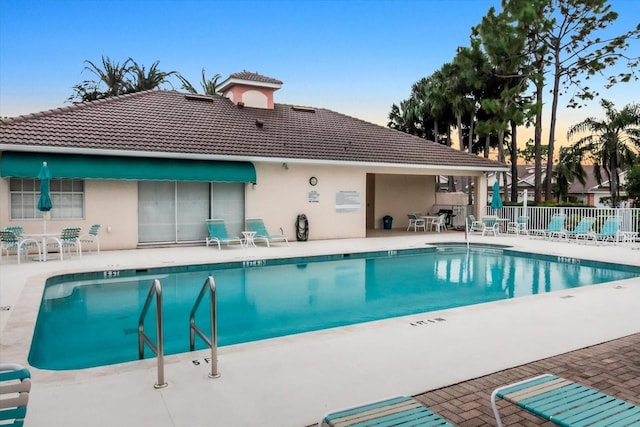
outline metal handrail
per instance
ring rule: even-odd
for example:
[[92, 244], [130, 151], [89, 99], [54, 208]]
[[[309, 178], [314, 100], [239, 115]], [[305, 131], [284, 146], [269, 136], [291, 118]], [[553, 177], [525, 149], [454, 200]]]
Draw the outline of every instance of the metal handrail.
[[[209, 378], [216, 378], [220, 377], [217, 365], [217, 326], [216, 303], [216, 291], [215, 282], [212, 276], [208, 276], [204, 283], [192, 309], [190, 315], [190, 351], [194, 351], [195, 347], [195, 332], [199, 335], [211, 349], [211, 372], [208, 374]], [[204, 296], [207, 291], [210, 291], [210, 300], [211, 312], [210, 316], [211, 336], [210, 340], [199, 327], [195, 323], [195, 314]]]
[[[162, 291], [160, 281], [156, 278], [152, 283], [139, 319], [138, 326], [138, 336], [139, 358], [144, 359], [144, 344], [146, 343], [157, 356], [157, 381], [154, 385], [155, 389], [163, 388], [168, 385], [164, 379], [164, 360], [163, 325], [162, 302]], [[144, 320], [148, 311], [154, 296], [156, 297], [156, 319], [157, 341], [157, 347], [144, 331]]]

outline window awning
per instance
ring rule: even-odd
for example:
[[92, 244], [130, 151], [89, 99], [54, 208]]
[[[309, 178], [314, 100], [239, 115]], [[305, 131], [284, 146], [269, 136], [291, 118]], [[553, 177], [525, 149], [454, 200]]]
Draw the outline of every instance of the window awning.
[[4, 177], [27, 178], [35, 178], [38, 173], [43, 162], [47, 162], [53, 178], [84, 179], [106, 179], [176, 181], [237, 182], [256, 182], [256, 175], [254, 165], [250, 162], [235, 162], [138, 157], [102, 156], [66, 154], [22, 152], [13, 152], [9, 151], [2, 153], [0, 161], [0, 176]]

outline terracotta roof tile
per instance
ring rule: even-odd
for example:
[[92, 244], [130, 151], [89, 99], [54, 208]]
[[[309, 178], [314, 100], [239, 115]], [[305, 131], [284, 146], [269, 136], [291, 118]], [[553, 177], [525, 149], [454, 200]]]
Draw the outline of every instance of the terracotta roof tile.
[[[0, 145], [55, 147], [71, 149], [102, 149], [206, 155], [211, 157], [228, 156], [278, 158], [324, 161], [368, 162], [396, 164], [471, 167], [485, 169], [495, 169], [505, 165], [413, 136], [325, 109], [276, 104], [273, 110], [234, 106], [231, 101], [224, 97], [194, 96], [173, 91], [151, 90], [43, 112], [0, 121]], [[256, 125], [256, 119], [264, 124], [260, 127]]]
[[229, 79], [233, 79], [232, 78], [265, 83], [277, 84], [282, 85], [283, 83], [282, 81], [262, 75], [257, 73], [251, 72], [245, 70], [241, 72], [234, 73], [229, 76]]

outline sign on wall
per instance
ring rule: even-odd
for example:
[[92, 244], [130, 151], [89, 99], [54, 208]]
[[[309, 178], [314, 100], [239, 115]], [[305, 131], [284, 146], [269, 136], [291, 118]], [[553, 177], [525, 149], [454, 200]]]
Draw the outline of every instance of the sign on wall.
[[308, 202], [311, 203], [319, 203], [320, 201], [320, 193], [317, 191], [313, 190], [308, 192]]
[[360, 192], [358, 191], [337, 191], [336, 194], [336, 213], [346, 213], [359, 211], [361, 207]]

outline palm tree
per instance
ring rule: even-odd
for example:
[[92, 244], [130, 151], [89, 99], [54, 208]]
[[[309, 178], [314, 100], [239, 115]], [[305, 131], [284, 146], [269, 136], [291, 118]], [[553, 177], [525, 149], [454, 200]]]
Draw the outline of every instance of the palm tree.
[[[203, 67], [202, 72], [202, 76], [201, 85], [205, 95], [221, 95], [216, 89], [218, 84], [218, 80], [221, 78], [221, 74], [215, 74], [211, 79], [207, 79], [205, 74], [205, 70]], [[192, 84], [188, 80], [178, 73], [175, 74], [182, 83], [182, 88], [188, 92], [193, 94], [197, 94], [198, 92]]]
[[103, 83], [107, 89], [104, 93], [105, 97], [114, 96], [125, 94], [131, 91], [131, 83], [127, 80], [127, 76], [132, 69], [130, 64], [132, 60], [128, 59], [121, 65], [118, 63], [111, 61], [109, 57], [102, 56], [102, 68], [101, 68], [88, 59], [84, 61], [87, 65], [85, 69], [95, 74], [98, 78], [97, 84], [98, 88]]
[[619, 171], [632, 164], [636, 156], [640, 142], [640, 104], [629, 104], [619, 111], [615, 109], [613, 103], [603, 99], [600, 103], [605, 110], [606, 115], [605, 119], [588, 118], [570, 128], [567, 134], [568, 138], [580, 133], [589, 132], [589, 135], [584, 136], [574, 143], [575, 149], [590, 152], [594, 160], [594, 173], [599, 183], [602, 181], [600, 169], [604, 169], [609, 181], [612, 207], [616, 207], [618, 203], [619, 185]]
[[584, 186], [586, 183], [587, 174], [582, 165], [583, 153], [578, 149], [579, 147], [572, 146], [570, 147], [561, 147], [559, 151], [559, 162], [556, 166], [555, 170], [556, 184], [557, 189], [556, 194], [558, 201], [566, 200], [569, 190], [569, 186], [573, 181], [577, 180]]
[[154, 89], [159, 87], [162, 84], [167, 82], [169, 77], [178, 73], [176, 71], [164, 72], [158, 70], [159, 60], [153, 63], [148, 72], [146, 70], [144, 65], [140, 66], [137, 62], [130, 58], [129, 59], [132, 65], [130, 71], [134, 76], [134, 80], [131, 84], [131, 89], [135, 92]]

